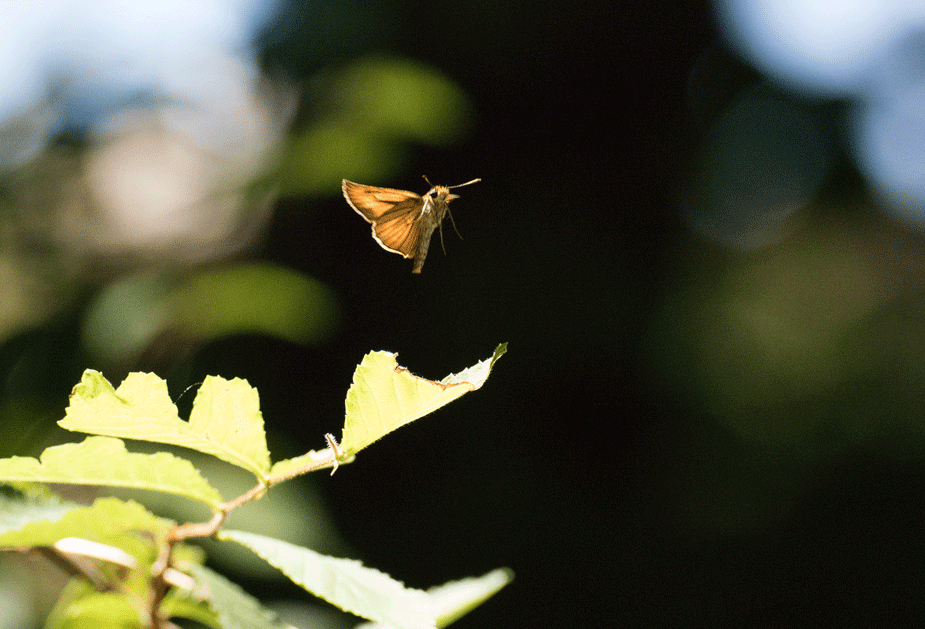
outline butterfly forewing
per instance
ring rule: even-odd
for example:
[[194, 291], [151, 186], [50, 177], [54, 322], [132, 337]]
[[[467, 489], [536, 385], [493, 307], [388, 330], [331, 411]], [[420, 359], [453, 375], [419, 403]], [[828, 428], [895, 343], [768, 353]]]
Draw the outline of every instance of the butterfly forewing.
[[415, 193], [394, 189], [363, 185], [344, 180], [342, 187], [344, 195], [350, 205], [369, 222], [373, 222], [400, 203], [404, 201], [414, 201], [418, 203], [422, 202], [421, 197]]

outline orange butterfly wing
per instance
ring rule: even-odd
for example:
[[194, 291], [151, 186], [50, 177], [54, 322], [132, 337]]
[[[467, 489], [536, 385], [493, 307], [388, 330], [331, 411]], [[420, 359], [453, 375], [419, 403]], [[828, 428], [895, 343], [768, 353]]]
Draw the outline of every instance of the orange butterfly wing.
[[424, 205], [424, 199], [415, 193], [394, 189], [369, 186], [343, 180], [342, 189], [345, 198], [353, 209], [372, 225], [372, 236], [384, 249], [401, 255], [406, 258], [413, 258], [418, 250], [422, 232], [419, 221]]

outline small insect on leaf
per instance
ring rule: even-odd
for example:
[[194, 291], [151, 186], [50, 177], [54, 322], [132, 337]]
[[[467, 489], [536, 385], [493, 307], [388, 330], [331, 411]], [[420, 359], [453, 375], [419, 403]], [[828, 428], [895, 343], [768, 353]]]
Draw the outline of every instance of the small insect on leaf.
[[424, 263], [432, 234], [439, 226], [442, 244], [442, 220], [449, 213], [449, 201], [460, 197], [450, 193], [450, 189], [465, 186], [482, 180], [476, 179], [454, 186], [434, 186], [423, 196], [407, 191], [358, 184], [345, 179], [342, 183], [344, 197], [353, 209], [372, 225], [372, 237], [386, 250], [414, 260], [412, 273], [420, 273]]

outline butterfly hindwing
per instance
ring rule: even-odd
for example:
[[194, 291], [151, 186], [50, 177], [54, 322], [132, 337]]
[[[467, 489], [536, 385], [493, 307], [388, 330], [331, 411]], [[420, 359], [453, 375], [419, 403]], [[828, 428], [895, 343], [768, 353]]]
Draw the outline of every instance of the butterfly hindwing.
[[415, 257], [422, 234], [422, 211], [424, 207], [423, 200], [405, 200], [395, 205], [381, 216], [378, 220], [373, 221], [373, 237], [387, 250], [401, 254], [405, 258]]

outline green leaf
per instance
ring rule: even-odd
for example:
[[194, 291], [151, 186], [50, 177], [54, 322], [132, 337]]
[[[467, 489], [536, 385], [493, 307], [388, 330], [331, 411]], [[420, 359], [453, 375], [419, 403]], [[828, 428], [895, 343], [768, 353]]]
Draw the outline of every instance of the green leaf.
[[244, 332], [268, 334], [297, 343], [318, 341], [330, 332], [337, 319], [337, 305], [333, 293], [323, 284], [287, 268], [261, 263], [203, 271], [187, 279], [172, 293], [171, 300], [177, 325], [188, 337], [203, 339]]
[[220, 626], [224, 629], [279, 629], [283, 626], [277, 619], [275, 614], [261, 605], [257, 599], [248, 594], [236, 584], [204, 566], [192, 566], [191, 573], [198, 585], [194, 594], [203, 598], [216, 614]]
[[341, 446], [345, 458], [350, 457], [388, 433], [445, 405], [466, 393], [478, 389], [483, 385], [496, 361], [506, 352], [507, 344], [503, 343], [496, 348], [493, 356], [459, 373], [448, 376], [439, 382], [430, 381], [413, 375], [405, 368], [398, 366], [395, 354], [381, 351], [367, 354], [354, 373], [353, 382], [346, 397], [346, 415]]
[[121, 440], [107, 437], [89, 437], [81, 443], [57, 446], [46, 449], [39, 460], [29, 457], [13, 457], [0, 460], [0, 480], [23, 481], [35, 481], [49, 483], [104, 485], [157, 491], [175, 494], [203, 502], [215, 508], [221, 503], [221, 496], [206, 481], [189, 462], [168, 453], [158, 453], [153, 455], [129, 453]]
[[270, 469], [270, 464], [258, 394], [245, 380], [235, 379], [230, 381], [214, 376], [207, 377], [197, 393], [189, 423], [179, 418], [177, 408], [170, 399], [165, 381], [153, 374], [133, 373], [116, 389], [98, 372], [88, 369], [72, 393], [66, 415], [58, 424], [69, 430], [101, 435], [170, 444], [197, 450], [248, 470], [262, 480]]
[[183, 618], [195, 621], [214, 629], [223, 629], [218, 618], [218, 614], [204, 601], [197, 600], [178, 588], [173, 588], [166, 596], [162, 603], [161, 608], [166, 618]]
[[[55, 522], [59, 520], [79, 505], [61, 500], [55, 497], [7, 497], [0, 494], [0, 546], [38, 545], [29, 540], [28, 536], [18, 539], [14, 535], [33, 523], [42, 521]], [[40, 545], [46, 545], [50, 542], [44, 541]], [[13, 537], [9, 536], [10, 532], [14, 533]], [[55, 537], [50, 543], [59, 539]]]
[[0, 547], [31, 546], [49, 546], [66, 537], [74, 537], [103, 542], [116, 535], [129, 531], [145, 531], [156, 537], [162, 536], [173, 523], [149, 513], [141, 504], [107, 497], [97, 499], [92, 506], [82, 506], [58, 500], [40, 499], [15, 500], [0, 497]]
[[448, 144], [459, 138], [471, 119], [471, 108], [465, 93], [444, 75], [431, 67], [408, 60], [376, 56], [359, 59], [346, 69], [337, 88], [337, 96], [345, 115], [355, 126], [369, 128], [375, 136], [393, 136], [437, 146]]
[[219, 538], [237, 542], [249, 548], [306, 590], [344, 610], [373, 621], [387, 623], [402, 629], [433, 629], [436, 625], [435, 616], [429, 606], [426, 592], [408, 588], [380, 571], [365, 567], [358, 561], [331, 557], [279, 540], [241, 531], [223, 530], [218, 533]]
[[450, 624], [493, 596], [513, 579], [513, 573], [510, 569], [500, 568], [492, 571], [480, 577], [473, 577], [447, 583], [427, 590], [438, 616], [437, 627], [441, 628]]
[[138, 611], [132, 606], [127, 597], [116, 593], [102, 593], [94, 591], [90, 586], [79, 579], [71, 579], [45, 623], [45, 629], [137, 629], [143, 625]]
[[[495, 594], [513, 579], [513, 572], [504, 568], [497, 569], [482, 576], [464, 579], [429, 588], [427, 594], [430, 600], [430, 604], [437, 614], [437, 628], [441, 629], [447, 626], [473, 609]], [[363, 623], [355, 629], [385, 629], [389, 626], [379, 623]]]

